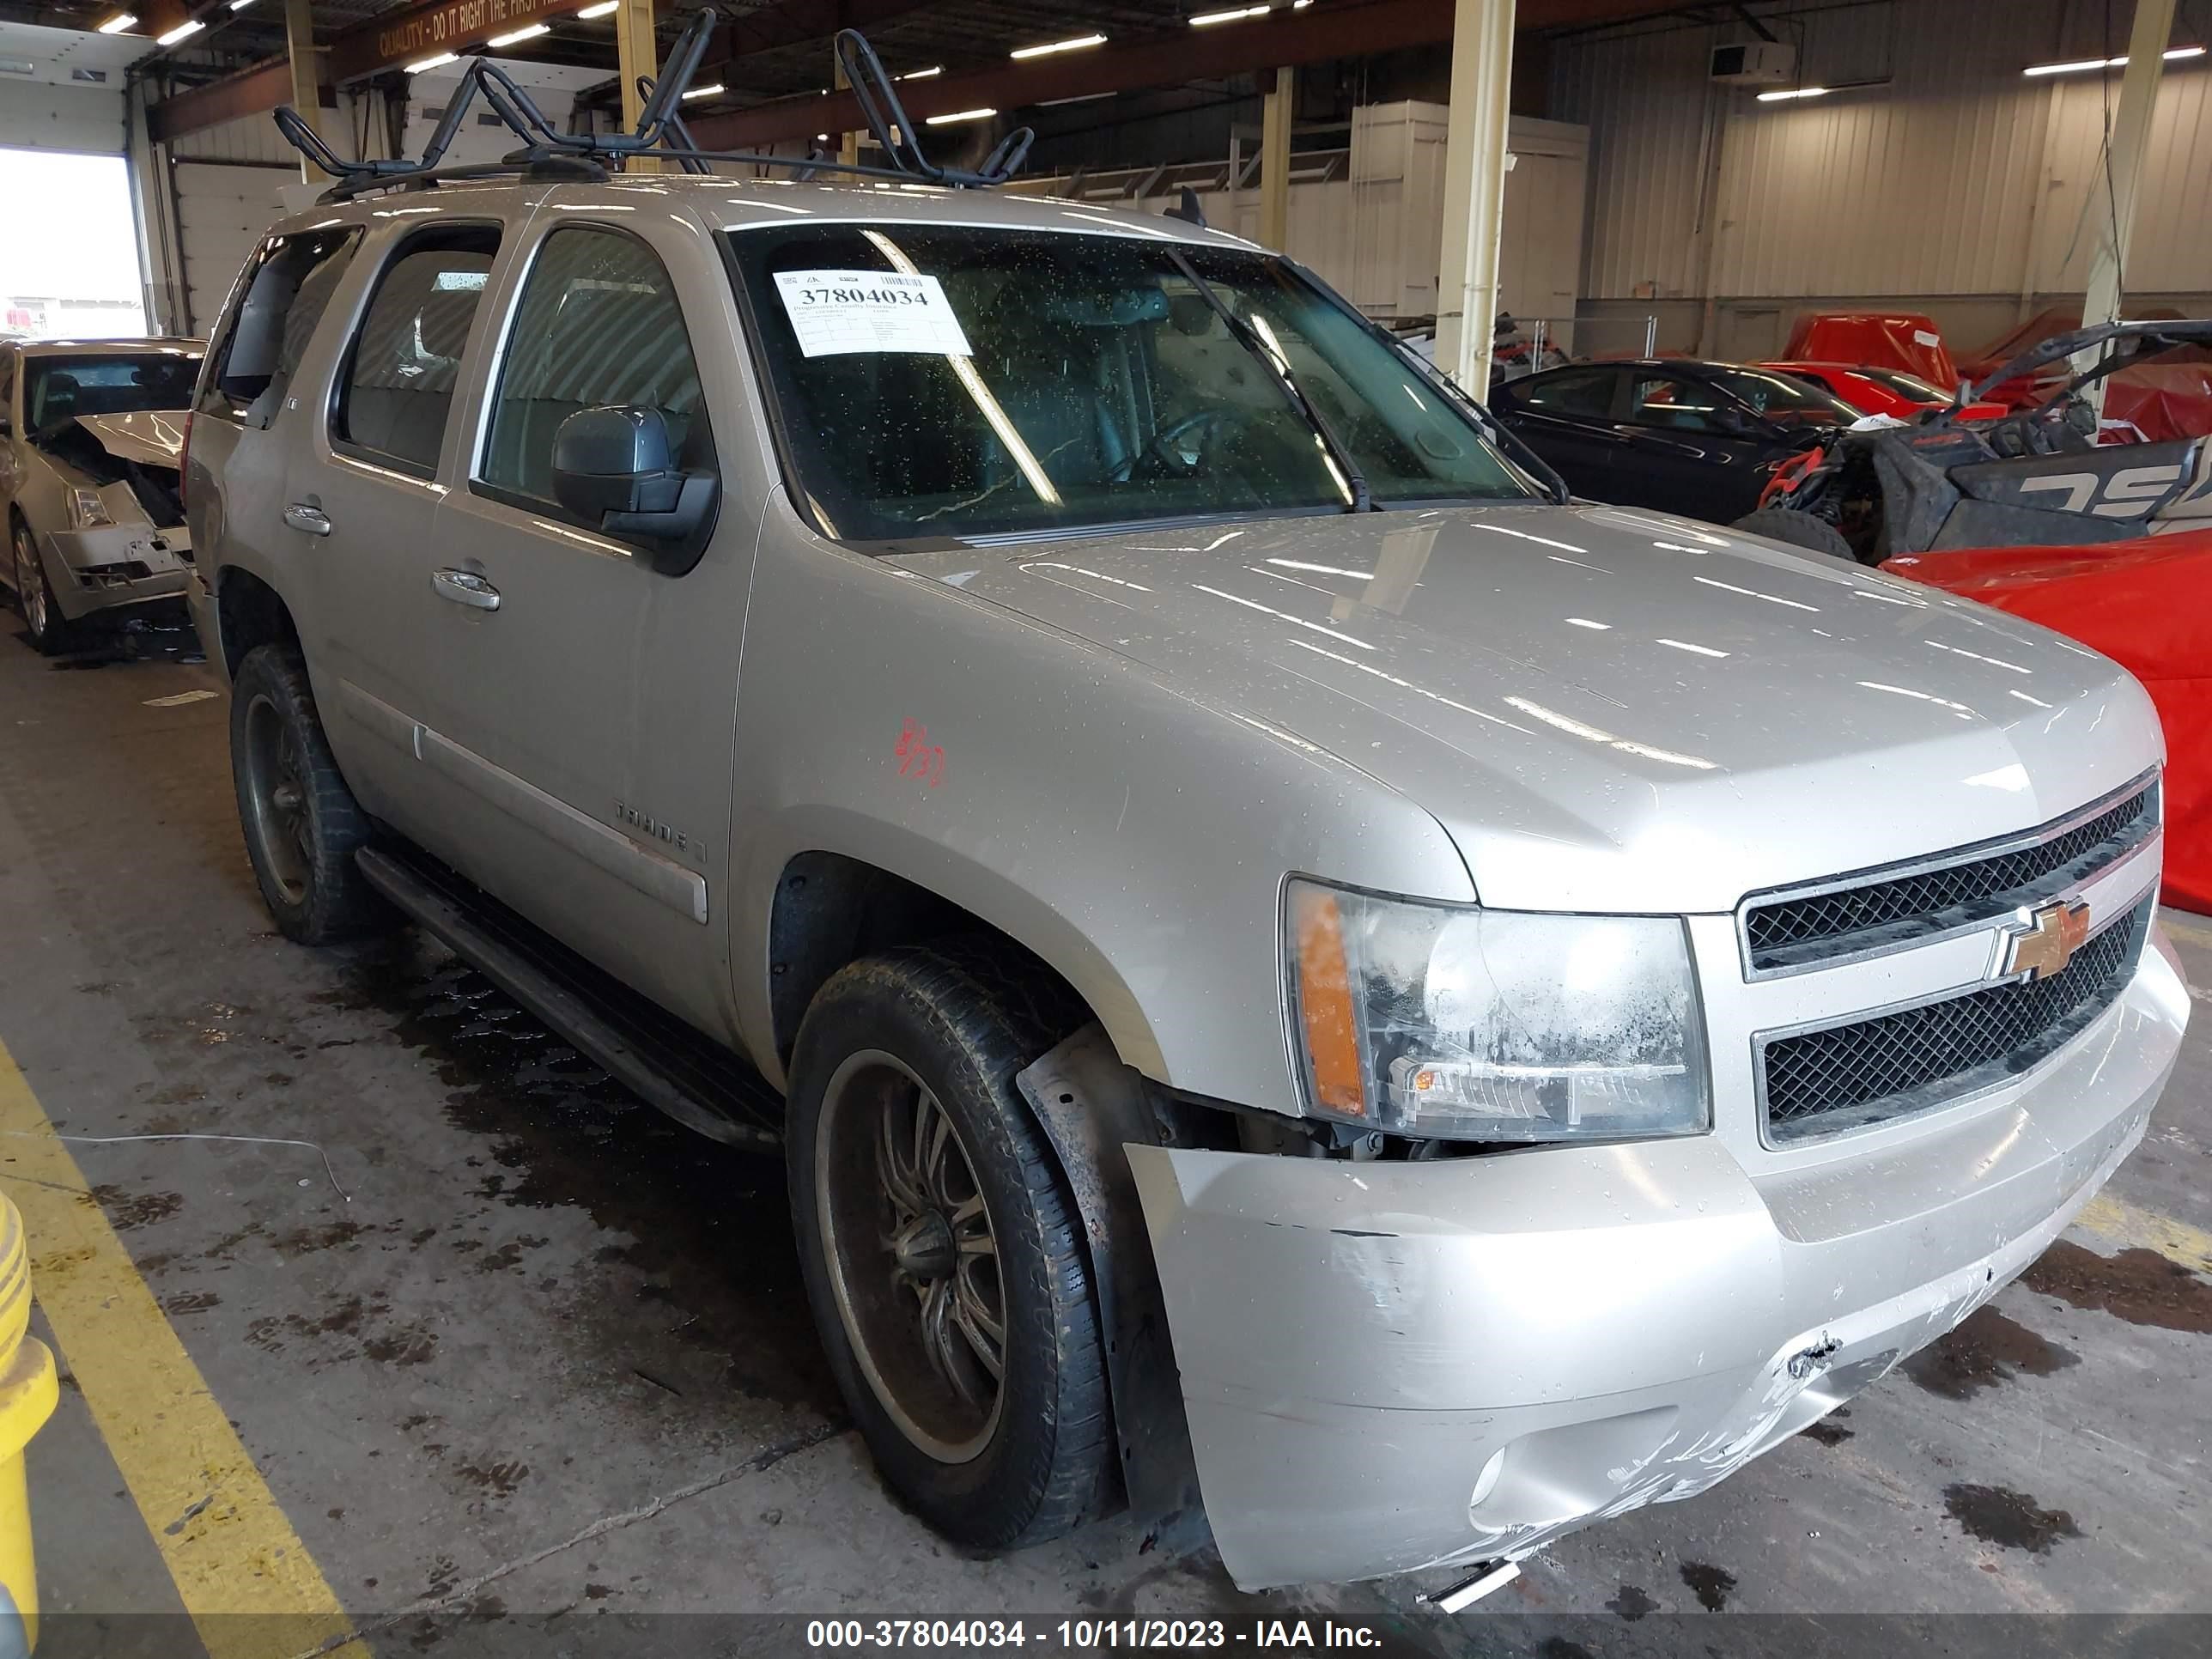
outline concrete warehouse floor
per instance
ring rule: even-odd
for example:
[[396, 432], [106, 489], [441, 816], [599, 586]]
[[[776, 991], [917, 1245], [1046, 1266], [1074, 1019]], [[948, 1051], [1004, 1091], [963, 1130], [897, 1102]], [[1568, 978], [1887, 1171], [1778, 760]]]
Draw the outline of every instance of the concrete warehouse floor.
[[[805, 1317], [778, 1165], [705, 1144], [625, 1097], [466, 970], [418, 939], [316, 954], [275, 934], [252, 889], [233, 809], [222, 699], [169, 700], [216, 684], [182, 634], [140, 633], [131, 659], [46, 662], [0, 624], [0, 1037], [48, 1118], [75, 1136], [201, 1133], [292, 1138], [310, 1147], [190, 1140], [73, 1146], [94, 1196], [32, 1239], [46, 1314], [70, 1380], [29, 1459], [46, 1607], [44, 1657], [197, 1651], [181, 1614], [217, 1658], [310, 1647], [218, 1616], [268, 1604], [267, 1586], [314, 1570], [372, 1651], [574, 1651], [589, 1620], [612, 1620], [648, 1651], [641, 1613], [1115, 1616], [1358, 1620], [1400, 1654], [1771, 1651], [1770, 1613], [2212, 1613], [2206, 1470], [2212, 1267], [2212, 1010], [2201, 1014], [2153, 1131], [2089, 1220], [1964, 1329], [1835, 1417], [1707, 1495], [1589, 1528], [1531, 1561], [1520, 1581], [1456, 1620], [1415, 1604], [1419, 1583], [1242, 1596], [1212, 1559], [1143, 1557], [1121, 1520], [1002, 1563], [963, 1559], [888, 1499], [843, 1416]], [[1982, 1630], [2008, 1655], [2086, 1648], [2083, 1626], [1961, 1620], [1942, 1632], [1954, 1653]], [[1896, 1629], [1827, 1620], [1797, 1652], [1890, 1650]], [[795, 1632], [730, 1623], [693, 1652], [803, 1650]], [[2194, 980], [2212, 984], [2212, 921], [2170, 915]], [[553, 1616], [560, 1643], [497, 1646], [498, 1613]], [[0, 1144], [1, 1190], [46, 1202], [20, 1139]], [[70, 1288], [106, 1249], [119, 1275], [88, 1301]], [[143, 1302], [143, 1329], [100, 1327]], [[232, 1428], [251, 1462], [224, 1460]]]

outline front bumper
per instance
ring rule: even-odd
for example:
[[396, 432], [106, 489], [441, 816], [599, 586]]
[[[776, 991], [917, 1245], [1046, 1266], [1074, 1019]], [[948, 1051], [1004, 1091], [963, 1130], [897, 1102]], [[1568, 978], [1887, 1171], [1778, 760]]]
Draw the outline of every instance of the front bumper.
[[189, 532], [181, 526], [161, 530], [141, 521], [88, 530], [52, 532], [42, 538], [44, 557], [55, 601], [65, 619], [74, 622], [93, 614], [185, 597], [191, 570]]
[[2045, 1249], [2137, 1142], [2175, 1061], [2190, 1004], [2172, 951], [2159, 936], [2119, 1001], [2064, 1049], [2025, 1077], [1910, 1137], [1828, 1147], [1804, 1158], [1744, 1158], [1724, 1135], [1609, 1146], [1548, 1148], [1431, 1163], [1356, 1163], [1129, 1146], [1164, 1294], [1206, 1509], [1225, 1564], [1240, 1587], [1366, 1577], [1435, 1565], [1526, 1554], [1563, 1532], [1646, 1504], [1693, 1497], [1834, 1408], [1982, 1305]]

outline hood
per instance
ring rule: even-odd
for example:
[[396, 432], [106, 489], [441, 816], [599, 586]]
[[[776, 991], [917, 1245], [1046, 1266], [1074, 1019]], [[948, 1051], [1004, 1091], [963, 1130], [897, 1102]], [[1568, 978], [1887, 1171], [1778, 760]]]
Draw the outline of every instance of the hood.
[[177, 470], [184, 438], [187, 411], [149, 411], [76, 416], [76, 424], [89, 433], [112, 457], [143, 465]]
[[1322, 747], [1431, 812], [1455, 839], [1484, 902], [1504, 908], [1674, 913], [1727, 911], [1747, 893], [2020, 832], [2121, 786], [2161, 757], [2158, 720], [2140, 685], [2109, 659], [2034, 625], [1882, 574], [1659, 514], [1586, 505], [1399, 511], [900, 555], [892, 562], [1146, 665], [1184, 693], [1287, 740]]

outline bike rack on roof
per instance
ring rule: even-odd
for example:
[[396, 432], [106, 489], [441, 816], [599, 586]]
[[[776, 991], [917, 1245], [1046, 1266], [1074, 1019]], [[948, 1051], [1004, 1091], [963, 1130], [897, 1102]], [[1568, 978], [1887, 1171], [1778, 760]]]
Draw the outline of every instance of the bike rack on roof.
[[[658, 77], [637, 77], [643, 106], [634, 130], [603, 134], [559, 133], [524, 88], [495, 62], [472, 58], [421, 156], [353, 161], [340, 158], [290, 105], [278, 106], [273, 118], [287, 141], [337, 181], [318, 199], [335, 203], [369, 191], [435, 184], [442, 179], [506, 175], [604, 179], [633, 157], [649, 155], [674, 160], [686, 173], [706, 173], [715, 161], [791, 169], [803, 179], [823, 172], [964, 188], [994, 186], [1010, 178], [1025, 159], [1035, 135], [1026, 125], [1006, 134], [976, 170], [955, 169], [932, 163], [873, 47], [858, 31], [845, 28], [836, 36], [835, 52], [868, 127], [890, 161], [884, 166], [836, 161], [811, 152], [803, 157], [701, 149], [680, 116], [680, 104], [699, 67], [720, 14], [713, 5], [696, 9], [671, 47]], [[524, 149], [500, 161], [442, 167], [439, 165], [479, 94], [501, 123], [523, 142]]]

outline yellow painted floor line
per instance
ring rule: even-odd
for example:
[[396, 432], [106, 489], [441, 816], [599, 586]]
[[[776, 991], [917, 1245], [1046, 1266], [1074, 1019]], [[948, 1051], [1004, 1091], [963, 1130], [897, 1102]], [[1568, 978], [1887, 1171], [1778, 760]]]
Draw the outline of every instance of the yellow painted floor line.
[[2128, 1248], [2147, 1248], [2176, 1263], [2199, 1272], [2212, 1273], [2212, 1234], [2130, 1204], [2107, 1193], [2094, 1197], [2076, 1217], [2075, 1224]]
[[[33, 1291], [100, 1431], [156, 1544], [210, 1659], [286, 1659], [336, 1641], [349, 1630], [346, 1614], [92, 1196], [77, 1165], [3, 1043], [0, 1049], [0, 1182], [22, 1214], [31, 1250]], [[368, 1659], [357, 1641], [335, 1649], [352, 1659]]]
[[2164, 928], [2172, 937], [2200, 947], [2212, 948], [2212, 928], [2175, 920], [2169, 915], [2160, 919]]

